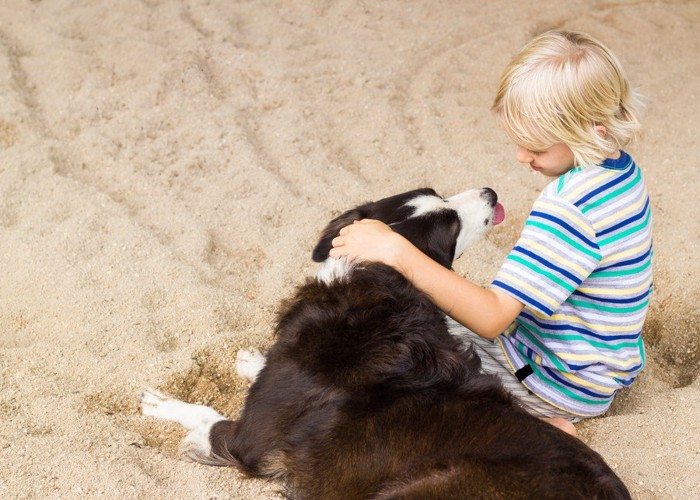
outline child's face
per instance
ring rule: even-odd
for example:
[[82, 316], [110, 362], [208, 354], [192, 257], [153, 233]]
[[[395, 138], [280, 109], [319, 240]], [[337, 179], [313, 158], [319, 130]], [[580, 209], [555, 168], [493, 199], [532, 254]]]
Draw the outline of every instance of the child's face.
[[538, 151], [533, 151], [520, 145], [516, 145], [516, 157], [519, 162], [529, 164], [531, 169], [544, 175], [550, 177], [557, 177], [571, 170], [575, 165], [574, 154], [568, 146], [562, 143], [557, 143], [552, 146], [544, 150]]

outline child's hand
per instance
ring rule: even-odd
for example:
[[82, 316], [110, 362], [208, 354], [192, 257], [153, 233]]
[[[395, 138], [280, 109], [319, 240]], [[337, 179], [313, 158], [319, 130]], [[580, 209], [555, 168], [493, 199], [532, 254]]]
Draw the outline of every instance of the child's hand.
[[338, 236], [332, 240], [333, 247], [328, 254], [332, 257], [346, 257], [349, 261], [358, 260], [382, 263], [397, 268], [399, 255], [408, 241], [385, 224], [377, 220], [369, 219], [362, 219], [342, 228]]

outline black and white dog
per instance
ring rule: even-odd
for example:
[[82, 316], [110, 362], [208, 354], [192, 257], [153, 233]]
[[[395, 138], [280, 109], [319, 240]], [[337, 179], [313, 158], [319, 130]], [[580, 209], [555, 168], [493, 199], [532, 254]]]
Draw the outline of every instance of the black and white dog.
[[449, 267], [465, 248], [504, 216], [493, 190], [485, 188], [443, 199], [431, 189], [416, 190], [357, 207], [339, 216], [326, 227], [313, 253], [314, 261], [325, 261], [317, 277], [307, 280], [282, 307], [276, 330], [276, 341], [265, 357], [256, 352], [240, 351], [237, 362], [240, 375], [254, 379], [239, 419], [233, 422], [209, 407], [182, 402], [153, 390], [141, 394], [142, 414], [176, 421], [191, 431], [182, 444], [182, 451], [193, 460], [216, 465], [233, 465], [249, 475], [283, 479], [288, 497], [317, 499], [366, 498], [630, 498], [626, 487], [599, 455], [577, 439], [523, 411], [494, 377], [480, 372], [480, 359], [447, 331], [444, 315], [402, 275], [383, 264], [349, 263], [327, 258], [332, 240], [343, 226], [363, 217], [382, 220], [443, 266]]

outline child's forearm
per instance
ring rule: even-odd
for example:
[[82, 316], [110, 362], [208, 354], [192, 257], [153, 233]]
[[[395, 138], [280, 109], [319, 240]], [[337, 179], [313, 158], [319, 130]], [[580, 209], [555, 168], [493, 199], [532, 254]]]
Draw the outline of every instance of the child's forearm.
[[444, 312], [480, 336], [487, 338], [496, 338], [513, 321], [523, 308], [523, 304], [506, 294], [495, 289], [485, 288], [470, 281], [445, 268], [424, 254], [410, 243], [406, 242], [396, 256], [394, 267], [410, 280], [417, 288], [430, 296], [432, 301]]

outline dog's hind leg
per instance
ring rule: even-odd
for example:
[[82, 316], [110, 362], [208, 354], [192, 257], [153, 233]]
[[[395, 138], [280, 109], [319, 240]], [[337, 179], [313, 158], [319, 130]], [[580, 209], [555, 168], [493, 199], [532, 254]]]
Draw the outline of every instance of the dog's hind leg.
[[180, 445], [180, 451], [190, 459], [198, 462], [215, 465], [227, 463], [224, 459], [213, 455], [210, 438], [211, 430], [213, 426], [219, 422], [233, 423], [210, 407], [202, 405], [187, 403], [168, 396], [154, 389], [150, 389], [141, 393], [140, 402], [142, 415], [173, 421], [178, 423], [190, 431]]
[[236, 359], [236, 369], [239, 376], [254, 382], [262, 368], [265, 366], [266, 360], [265, 356], [256, 349], [251, 349], [249, 350], [239, 350]]

